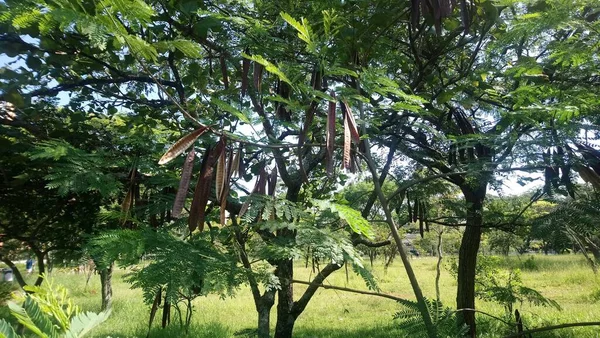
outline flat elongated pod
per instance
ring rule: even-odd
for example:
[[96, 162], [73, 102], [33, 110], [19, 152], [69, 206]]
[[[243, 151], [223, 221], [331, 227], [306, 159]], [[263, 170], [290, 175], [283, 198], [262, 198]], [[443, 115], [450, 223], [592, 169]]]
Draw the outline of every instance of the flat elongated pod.
[[262, 77], [263, 67], [260, 63], [254, 62], [253, 71], [253, 84], [256, 91], [259, 92], [261, 91], [262, 81]]
[[240, 160], [241, 162], [243, 156], [242, 153], [242, 143], [240, 143], [238, 148], [235, 154], [229, 167], [230, 169], [230, 173], [232, 177], [237, 174], [240, 178], [242, 175], [240, 171]]
[[186, 157], [183, 167], [180, 181], [178, 189], [173, 206], [172, 211], [172, 217], [179, 218], [183, 209], [190, 184], [195, 156], [195, 150], [193, 146]]
[[257, 179], [254, 187], [250, 194], [242, 206], [239, 213], [239, 217], [241, 217], [246, 213], [249, 208], [252, 194], [265, 194], [265, 188], [267, 181], [267, 175], [263, 165], [260, 170], [259, 175]]
[[[223, 189], [219, 198], [220, 200], [220, 222], [223, 227], [226, 223], [226, 217], [227, 197], [229, 194], [230, 187], [229, 184], [232, 174], [233, 158], [233, 152], [229, 152], [229, 155], [226, 163], [228, 164], [226, 170], [224, 183], [223, 185]], [[225, 154], [221, 155], [224, 156]]]
[[201, 232], [204, 227], [205, 211], [211, 191], [213, 168], [209, 163], [214, 156], [215, 150], [208, 148], [204, 156], [201, 167], [199, 176], [196, 185], [190, 211], [190, 215], [188, 219], [188, 226], [191, 233], [199, 226]]
[[[333, 156], [334, 154], [335, 132], [336, 106], [336, 102], [329, 102], [328, 112], [327, 116], [326, 127], [326, 143], [327, 175], [331, 178], [333, 175], [334, 164], [334, 160]], [[335, 97], [334, 92], [331, 96]], [[344, 151], [346, 149], [344, 146]]]
[[216, 178], [216, 194], [217, 200], [220, 200], [224, 190], [226, 175], [227, 168], [226, 167], [226, 152], [224, 147], [221, 152], [218, 156]]
[[349, 129], [352, 141], [356, 144], [358, 145], [360, 142], [360, 134], [359, 136], [358, 128], [353, 115], [351, 111], [350, 107], [346, 101], [343, 101], [343, 105], [345, 116], [344, 115], [345, 118], [348, 122]]
[[223, 136], [213, 149], [208, 148], [203, 159], [199, 177], [195, 189], [188, 223], [190, 231], [194, 231], [198, 226], [200, 231], [204, 230], [204, 225], [206, 209], [211, 192], [212, 182], [212, 177], [216, 163], [218, 159], [218, 155], [222, 153], [225, 146], [225, 138]]
[[413, 217], [412, 222], [416, 222], [418, 218], [419, 214], [419, 200], [417, 199], [416, 198], [414, 202]]
[[167, 151], [161, 158], [158, 163], [160, 165], [168, 163], [191, 146], [196, 140], [199, 137], [208, 130], [209, 127], [203, 126], [188, 134], [181, 138], [167, 150]]
[[407, 198], [407, 202], [408, 216], [409, 222], [412, 222], [413, 216], [413, 212], [411, 204], [410, 197], [409, 193], [407, 191], [406, 200]]
[[267, 179], [268, 181], [268, 187], [267, 192], [269, 196], [274, 196], [276, 188], [278, 175], [277, 171], [277, 167], [275, 166], [272, 170]]
[[245, 58], [242, 61], [242, 69], [241, 90], [241, 95], [245, 97], [248, 87], [248, 77], [250, 65], [250, 60], [249, 60]]
[[220, 63], [221, 72], [222, 74], [222, 78], [225, 89], [228, 89], [229, 87], [229, 82], [227, 68], [225, 57], [224, 55], [220, 55], [219, 59]]

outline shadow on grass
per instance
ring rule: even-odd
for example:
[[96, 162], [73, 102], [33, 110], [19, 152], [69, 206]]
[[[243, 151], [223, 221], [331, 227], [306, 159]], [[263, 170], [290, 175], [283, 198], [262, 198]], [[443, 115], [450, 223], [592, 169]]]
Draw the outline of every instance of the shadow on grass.
[[408, 337], [405, 332], [402, 331], [395, 326], [389, 325], [390, 326], [385, 326], [362, 328], [355, 328], [344, 330], [329, 330], [325, 328], [298, 328], [294, 330], [294, 338], [363, 338], [367, 337], [374, 338]]
[[[177, 324], [173, 323], [164, 329], [160, 328], [152, 328], [148, 337], [153, 338], [187, 337], [192, 338], [229, 338], [233, 336], [233, 333], [226, 327], [216, 322], [199, 325], [192, 325], [187, 332]], [[135, 336], [138, 337], [146, 337], [149, 331], [145, 330], [139, 330]], [[112, 336], [115, 338], [118, 336]]]

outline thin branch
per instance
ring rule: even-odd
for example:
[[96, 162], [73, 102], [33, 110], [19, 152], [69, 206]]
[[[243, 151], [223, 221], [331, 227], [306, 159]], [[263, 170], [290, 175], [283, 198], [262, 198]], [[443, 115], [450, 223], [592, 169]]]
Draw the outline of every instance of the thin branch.
[[131, 75], [121, 78], [89, 78], [76, 82], [63, 84], [50, 88], [38, 89], [27, 94], [30, 96], [52, 96], [58, 94], [59, 92], [82, 87], [89, 85], [116, 84], [131, 82], [135, 81], [136, 82], [151, 83], [156, 82], [166, 86], [175, 87], [177, 83], [167, 80], [158, 80], [148, 77], [136, 76]]
[[[375, 292], [365, 291], [348, 288], [329, 285], [320, 284], [316, 286], [325, 289], [330, 289], [355, 293], [359, 294], [375, 296], [389, 299], [397, 301], [406, 301], [406, 299], [387, 294]], [[292, 282], [298, 284], [310, 285], [313, 283], [309, 282], [297, 280], [292, 280]]]
[[[303, 312], [311, 298], [313, 297], [318, 288], [323, 286], [323, 281], [332, 273], [341, 268], [342, 265], [333, 262], [326, 265], [315, 277], [310, 283], [307, 283], [308, 287], [303, 294], [299, 300], [293, 303], [290, 313], [296, 316], [300, 315]], [[294, 279], [291, 283], [295, 283]]]
[[582, 322], [578, 323], [568, 323], [556, 325], [548, 326], [540, 328], [533, 329], [527, 330], [517, 333], [506, 336], [503, 338], [511, 338], [520, 337], [529, 334], [539, 332], [549, 331], [564, 328], [572, 327], [593, 326], [600, 326], [600, 322]]

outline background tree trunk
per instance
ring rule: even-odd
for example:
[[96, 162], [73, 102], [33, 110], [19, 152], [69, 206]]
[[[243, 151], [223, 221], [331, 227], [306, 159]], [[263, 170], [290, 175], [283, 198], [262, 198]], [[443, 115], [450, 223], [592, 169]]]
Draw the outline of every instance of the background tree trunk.
[[[483, 203], [486, 194], [487, 184], [484, 184], [474, 191], [467, 187], [461, 187], [467, 203], [467, 213], [466, 228], [462, 238], [461, 245], [459, 251], [457, 301], [457, 309], [475, 309], [475, 285], [477, 257], [481, 238], [481, 234]], [[465, 324], [469, 326], [469, 335], [476, 338], [476, 331], [475, 312], [471, 311], [460, 311], [458, 314], [459, 325]]]
[[111, 308], [112, 304], [112, 275], [113, 265], [112, 263], [105, 269], [100, 269], [99, 272], [101, 283], [101, 295], [102, 299], [101, 310], [103, 311]]
[[37, 260], [38, 269], [37, 274], [38, 274], [38, 278], [36, 280], [34, 285], [36, 286], [40, 286], [42, 284], [43, 280], [43, 276], [45, 273], [45, 261], [44, 263], [45, 254], [41, 250], [34, 248], [32, 248]]

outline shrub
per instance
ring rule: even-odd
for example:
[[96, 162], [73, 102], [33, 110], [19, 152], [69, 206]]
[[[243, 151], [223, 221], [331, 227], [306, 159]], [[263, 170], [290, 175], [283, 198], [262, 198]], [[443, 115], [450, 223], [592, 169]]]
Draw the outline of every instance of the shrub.
[[[26, 338], [31, 336], [56, 338], [69, 337], [81, 337], [108, 318], [110, 312], [103, 312], [99, 314], [88, 312], [81, 312], [67, 296], [67, 290], [61, 286], [53, 286], [51, 282], [44, 278], [44, 283], [39, 287], [26, 286], [25, 290], [31, 293], [25, 294], [13, 294], [13, 301], [8, 302], [9, 309], [11, 314], [27, 333]], [[3, 319], [0, 322], [0, 337], [21, 337], [10, 323]]]

